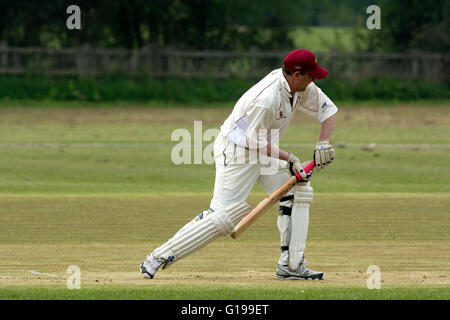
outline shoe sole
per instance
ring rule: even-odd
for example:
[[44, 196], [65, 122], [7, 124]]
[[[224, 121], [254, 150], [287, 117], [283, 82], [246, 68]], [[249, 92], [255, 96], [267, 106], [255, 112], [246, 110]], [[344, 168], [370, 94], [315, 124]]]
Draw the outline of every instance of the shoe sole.
[[276, 274], [276, 278], [280, 280], [322, 280], [324, 279], [324, 275], [323, 274], [319, 277], [316, 276], [312, 277], [307, 277], [291, 276], [284, 276]]

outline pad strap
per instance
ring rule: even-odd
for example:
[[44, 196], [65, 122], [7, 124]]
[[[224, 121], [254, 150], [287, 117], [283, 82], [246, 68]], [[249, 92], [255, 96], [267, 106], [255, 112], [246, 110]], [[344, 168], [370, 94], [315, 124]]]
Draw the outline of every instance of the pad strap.
[[279, 201], [282, 202], [290, 200], [293, 200], [294, 198], [294, 194], [290, 195], [288, 195], [281, 198]]
[[284, 215], [291, 216], [292, 210], [292, 208], [281, 206], [279, 208], [279, 215]]

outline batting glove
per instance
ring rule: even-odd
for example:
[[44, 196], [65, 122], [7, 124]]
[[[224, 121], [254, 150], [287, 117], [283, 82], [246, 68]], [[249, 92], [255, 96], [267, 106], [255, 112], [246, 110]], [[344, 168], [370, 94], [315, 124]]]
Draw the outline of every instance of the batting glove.
[[329, 164], [335, 159], [335, 152], [334, 147], [330, 144], [328, 140], [324, 140], [318, 142], [315, 147], [314, 156], [313, 156], [315, 164], [315, 167], [317, 171], [324, 168]]
[[290, 171], [292, 175], [295, 175], [297, 172], [301, 176], [303, 180], [307, 180], [307, 176], [299, 159], [291, 153], [289, 153], [289, 156], [287, 161], [288, 163], [288, 168]]

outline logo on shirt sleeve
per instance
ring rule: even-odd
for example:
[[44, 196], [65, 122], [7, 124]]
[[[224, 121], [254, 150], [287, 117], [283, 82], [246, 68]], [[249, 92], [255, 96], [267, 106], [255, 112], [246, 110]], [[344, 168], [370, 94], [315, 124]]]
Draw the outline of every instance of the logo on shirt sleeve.
[[324, 113], [328, 107], [331, 107], [331, 105], [327, 104], [326, 100], [322, 105], [320, 109], [321, 113]]

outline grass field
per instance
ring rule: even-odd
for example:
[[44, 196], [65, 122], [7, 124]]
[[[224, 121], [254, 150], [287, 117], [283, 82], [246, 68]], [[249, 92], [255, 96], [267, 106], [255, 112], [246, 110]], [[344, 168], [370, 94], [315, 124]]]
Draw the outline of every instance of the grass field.
[[[337, 146], [337, 159], [333, 165], [313, 176], [314, 198], [311, 209], [307, 249], [308, 267], [326, 272], [324, 281], [279, 281], [274, 278], [279, 251], [279, 235], [276, 225], [277, 208], [273, 208], [237, 240], [222, 238], [160, 273], [151, 281], [142, 279], [138, 267], [146, 254], [165, 241], [186, 222], [209, 206], [214, 183], [213, 165], [173, 165], [170, 159], [171, 149], [177, 143], [170, 140], [173, 129], [185, 128], [192, 132], [194, 120], [203, 120], [203, 130], [219, 127], [232, 108], [203, 109], [113, 108], [78, 108], [1, 107], [0, 115], [0, 299], [331, 299], [450, 299], [450, 200], [449, 196], [450, 106], [421, 105], [385, 107], [342, 105], [340, 110], [333, 141]], [[286, 145], [302, 159], [310, 159], [319, 128], [313, 118], [297, 115], [281, 144]], [[67, 267], [75, 264], [81, 269], [81, 290], [69, 290], [66, 285]], [[381, 271], [381, 290], [369, 290], [366, 286], [369, 265], [378, 265]], [[248, 201], [253, 207], [266, 196], [256, 185]], [[375, 148], [359, 148], [371, 143], [375, 143]]]

